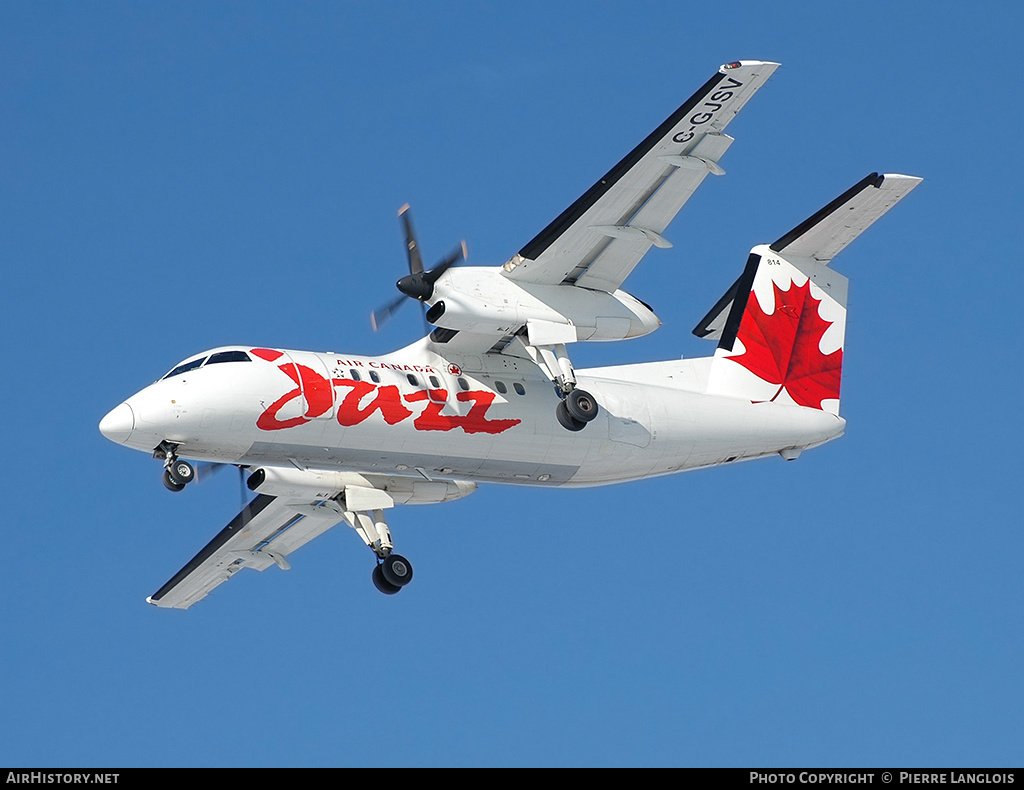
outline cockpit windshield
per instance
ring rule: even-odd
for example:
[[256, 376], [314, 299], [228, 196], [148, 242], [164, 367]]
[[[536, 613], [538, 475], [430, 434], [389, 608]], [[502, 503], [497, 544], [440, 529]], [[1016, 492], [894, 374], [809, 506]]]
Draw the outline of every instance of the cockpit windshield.
[[251, 360], [246, 352], [239, 350], [231, 350], [227, 351], [222, 351], [211, 355], [206, 363], [208, 365], [227, 362], [247, 362]]
[[200, 367], [206, 359], [206, 357], [201, 357], [185, 362], [177, 366], [164, 376], [162, 380], [170, 378], [196, 369]]
[[164, 376], [161, 380], [163, 380], [197, 369], [205, 364], [207, 365], [230, 362], [247, 362], [251, 361], [251, 357], [244, 351], [240, 350], [227, 350], [217, 352], [208, 357], [202, 356], [189, 360], [177, 366]]

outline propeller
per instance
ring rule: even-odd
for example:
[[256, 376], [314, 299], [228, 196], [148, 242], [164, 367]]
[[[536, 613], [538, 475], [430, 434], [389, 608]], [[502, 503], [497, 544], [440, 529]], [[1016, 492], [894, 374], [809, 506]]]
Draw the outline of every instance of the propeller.
[[412, 223], [408, 203], [399, 210], [404, 234], [410, 273], [397, 281], [396, 286], [401, 295], [371, 313], [371, 323], [375, 331], [397, 311], [407, 298], [425, 302], [432, 297], [435, 283], [449, 268], [466, 258], [467, 253], [465, 241], [430, 270], [424, 270], [418, 243]]
[[250, 504], [249, 499], [249, 493], [246, 488], [244, 476], [245, 472], [245, 468], [239, 465], [227, 463], [215, 462], [198, 462], [195, 464], [196, 472], [196, 483], [202, 483], [210, 479], [224, 469], [230, 467], [234, 467], [238, 470], [240, 489], [240, 495], [241, 507], [243, 510]]

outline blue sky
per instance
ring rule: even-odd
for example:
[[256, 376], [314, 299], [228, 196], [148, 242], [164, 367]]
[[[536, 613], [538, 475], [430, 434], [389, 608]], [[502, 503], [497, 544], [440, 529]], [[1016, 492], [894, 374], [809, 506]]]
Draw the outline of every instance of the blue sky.
[[[1015, 59], [1023, 12], [1000, 3], [591, 3], [381, 3], [7, 3], [0, 5], [0, 297], [4, 355], [4, 569], [0, 579], [0, 764], [39, 766], [543, 765], [939, 766], [1021, 765], [1024, 737], [1022, 534], [1018, 512], [1021, 432], [1020, 315], [1021, 97]], [[732, 125], [725, 178], [709, 179], [668, 230], [674, 249], [653, 251], [625, 285], [656, 309], [665, 326], [641, 341], [578, 347], [578, 365], [710, 354], [689, 331], [738, 275], [751, 245], [773, 240], [872, 170], [911, 173], [927, 180], [835, 261], [852, 282], [842, 396], [847, 435], [790, 463], [769, 460], [601, 489], [556, 491], [488, 486], [457, 504], [395, 511], [391, 529], [418, 573], [410, 589], [386, 599], [370, 585], [371, 556], [351, 531], [337, 528], [294, 555], [291, 572], [243, 573], [187, 613], [157, 610], [143, 602], [238, 511], [238, 485], [228, 472], [177, 497], [162, 489], [157, 461], [107, 442], [95, 427], [105, 412], [195, 351], [229, 343], [374, 354], [412, 342], [421, 326], [410, 309], [374, 335], [367, 320], [406, 266], [395, 211], [410, 201], [428, 261], [466, 238], [472, 262], [502, 264], [728, 60], [774, 59], [783, 65]]]

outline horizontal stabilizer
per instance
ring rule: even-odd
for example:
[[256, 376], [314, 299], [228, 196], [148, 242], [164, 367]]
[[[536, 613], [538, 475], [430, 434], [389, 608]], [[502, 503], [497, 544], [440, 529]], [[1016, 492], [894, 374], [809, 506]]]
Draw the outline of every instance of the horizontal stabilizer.
[[[827, 264], [855, 238], [921, 182], [921, 178], [903, 175], [872, 173], [863, 179], [770, 246], [770, 251], [782, 255], [792, 262], [805, 261], [809, 264]], [[744, 272], [692, 331], [697, 337], [722, 341], [726, 347], [731, 347], [743, 309], [732, 310], [738, 292], [745, 303], [761, 256], [751, 254]], [[729, 326], [730, 315], [733, 326]]]
[[812, 259], [826, 264], [860, 234], [921, 182], [921, 178], [903, 175], [872, 173], [792, 230], [770, 245], [772, 251], [784, 254], [789, 259], [797, 258]]

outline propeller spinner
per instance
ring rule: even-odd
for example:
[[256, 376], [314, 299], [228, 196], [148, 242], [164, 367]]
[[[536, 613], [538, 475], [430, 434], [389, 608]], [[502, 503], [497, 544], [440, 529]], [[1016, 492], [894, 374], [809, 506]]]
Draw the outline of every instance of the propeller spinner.
[[371, 315], [371, 322], [375, 331], [394, 314], [407, 298], [425, 302], [432, 297], [435, 283], [448, 269], [466, 257], [466, 246], [464, 242], [430, 270], [424, 270], [418, 243], [412, 223], [408, 203], [398, 210], [404, 233], [410, 273], [397, 281], [396, 286], [401, 293], [399, 297], [373, 311]]

